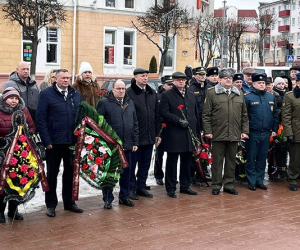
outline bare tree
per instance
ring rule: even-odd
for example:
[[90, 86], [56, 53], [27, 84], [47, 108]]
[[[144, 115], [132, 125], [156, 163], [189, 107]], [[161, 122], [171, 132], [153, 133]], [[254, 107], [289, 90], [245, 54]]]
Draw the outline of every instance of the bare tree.
[[[136, 22], [132, 21], [132, 25], [152, 43], [158, 48], [161, 53], [161, 57], [159, 65], [159, 76], [162, 76], [167, 55], [168, 50], [171, 43], [177, 35], [182, 36], [189, 27], [190, 23], [193, 23], [193, 19], [191, 18], [188, 10], [183, 8], [178, 4], [173, 4], [171, 5], [169, 0], [164, 0], [162, 4], [156, 3], [146, 11], [146, 13], [140, 16], [136, 16]], [[160, 34], [163, 38], [163, 43], [161, 46], [157, 41], [157, 39]]]
[[32, 55], [30, 71], [31, 71], [31, 76], [34, 78], [36, 70], [36, 62], [38, 43], [38, 32], [40, 29], [49, 25], [53, 25], [57, 26], [66, 21], [67, 14], [66, 10], [63, 9], [63, 5], [57, 2], [50, 0], [7, 0], [5, 4], [1, 7], [4, 14], [3, 18], [10, 21], [14, 24], [18, 24], [22, 27], [23, 33], [32, 43]]
[[273, 64], [275, 67], [276, 63], [276, 53], [275, 53], [278, 46], [278, 38], [276, 37], [271, 37], [270, 42], [270, 47], [274, 48], [273, 49], [272, 54], [273, 52], [273, 59], [272, 57], [273, 61]]
[[253, 37], [251, 38], [250, 39], [250, 40], [246, 45], [249, 50], [250, 54], [250, 58], [251, 66], [253, 66], [254, 56], [254, 54], [258, 52], [259, 42], [258, 38]]
[[277, 19], [277, 15], [272, 13], [271, 12], [270, 10], [266, 10], [266, 11], [261, 12], [256, 22], [256, 25], [258, 30], [259, 36], [259, 41], [258, 39], [259, 44], [258, 49], [259, 56], [260, 66], [263, 66], [264, 64], [264, 57], [263, 53], [264, 51], [265, 41], [266, 37], [270, 34], [270, 30], [271, 28], [275, 23]]

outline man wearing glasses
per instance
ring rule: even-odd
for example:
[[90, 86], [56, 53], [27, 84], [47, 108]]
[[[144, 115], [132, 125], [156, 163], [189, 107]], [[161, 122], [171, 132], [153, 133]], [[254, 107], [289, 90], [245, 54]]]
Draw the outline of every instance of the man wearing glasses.
[[263, 184], [265, 173], [266, 160], [268, 152], [270, 140], [270, 136], [275, 137], [279, 126], [278, 112], [275, 97], [273, 94], [267, 92], [265, 83], [267, 79], [267, 75], [265, 73], [261, 74], [254, 73], [252, 76], [252, 85], [249, 93], [245, 94], [245, 99], [249, 117], [249, 125], [250, 131], [249, 138], [246, 142], [247, 152], [247, 161], [245, 166], [246, 174], [248, 181], [248, 188], [254, 192], [257, 188], [267, 190], [267, 186]]
[[[121, 174], [119, 182], [120, 186], [119, 199], [119, 204], [131, 207], [135, 205], [129, 198], [131, 159], [132, 152], [136, 152], [138, 148], [139, 142], [139, 131], [137, 118], [134, 103], [130, 99], [126, 93], [125, 83], [121, 80], [117, 80], [113, 85], [112, 90], [108, 94], [108, 95], [99, 101], [97, 108], [98, 113], [103, 116], [108, 124], [115, 130], [117, 134], [123, 142], [123, 147], [124, 151], [129, 167], [123, 169], [123, 173]], [[113, 194], [113, 190], [109, 188], [102, 188], [103, 195], [104, 207], [106, 209], [112, 209], [112, 202], [114, 198]]]
[[197, 192], [193, 191], [190, 187], [191, 170], [192, 152], [196, 150], [193, 144], [190, 129], [196, 137], [200, 131], [199, 120], [196, 100], [193, 93], [187, 90], [185, 85], [186, 79], [186, 74], [179, 72], [172, 73], [173, 84], [173, 88], [162, 93], [160, 105], [160, 114], [163, 120], [166, 124], [165, 147], [165, 151], [167, 152], [167, 156], [165, 180], [165, 186], [168, 196], [175, 199], [176, 197], [177, 166], [178, 156], [180, 156], [180, 193], [184, 193], [190, 195], [197, 195]]
[[[203, 127], [205, 136], [212, 141], [212, 153], [213, 157], [212, 170], [212, 195], [219, 195], [222, 186], [224, 187], [223, 191], [236, 196], [239, 192], [234, 189], [233, 183], [235, 176], [235, 161], [238, 142], [242, 139], [248, 138], [249, 126], [246, 106], [243, 93], [234, 86], [232, 84], [234, 73], [234, 69], [230, 68], [225, 68], [220, 71], [219, 76], [219, 83], [214, 87], [208, 89], [204, 105], [203, 114]], [[223, 164], [225, 158], [224, 170], [224, 174], [222, 177]]]
[[50, 190], [45, 193], [45, 200], [47, 208], [47, 217], [53, 217], [57, 216], [55, 210], [58, 203], [56, 190], [57, 186], [57, 178], [59, 171], [61, 161], [62, 159], [64, 168], [63, 172], [62, 185], [63, 190], [62, 195], [63, 197], [64, 209], [77, 213], [83, 213], [82, 209], [78, 207], [72, 199], [73, 163], [71, 160], [71, 153], [70, 146], [74, 146], [75, 142], [73, 133], [75, 128], [75, 120], [79, 104], [82, 100], [80, 93], [70, 86], [70, 75], [68, 71], [64, 69], [60, 69], [56, 71], [56, 80], [51, 87], [47, 88], [41, 92], [38, 102], [36, 115], [37, 123], [37, 130], [46, 149], [47, 177]]

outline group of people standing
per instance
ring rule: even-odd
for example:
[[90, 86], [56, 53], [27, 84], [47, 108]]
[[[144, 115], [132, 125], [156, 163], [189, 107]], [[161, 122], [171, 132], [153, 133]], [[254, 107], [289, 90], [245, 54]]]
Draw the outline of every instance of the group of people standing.
[[[175, 72], [171, 75], [161, 77], [162, 83], [157, 93], [147, 84], [149, 71], [143, 68], [134, 69], [130, 87], [126, 89], [125, 83], [119, 79], [114, 83], [111, 91], [101, 98], [99, 94], [100, 89], [89, 63], [82, 62], [75, 83], [71, 85], [69, 72], [63, 68], [49, 71], [39, 89], [35, 81], [30, 78], [28, 62], [19, 62], [16, 71], [11, 74], [8, 81], [4, 84], [2, 98], [0, 102], [0, 120], [6, 125], [1, 127], [0, 140], [7, 134], [11, 125], [9, 120], [14, 110], [22, 110], [25, 114], [27, 122], [32, 132], [37, 131], [46, 149], [47, 176], [49, 188], [45, 195], [48, 217], [55, 217], [58, 201], [56, 191], [59, 168], [62, 159], [64, 168], [63, 177], [63, 201], [64, 209], [77, 213], [83, 212], [72, 199], [73, 164], [70, 147], [75, 145], [74, 129], [76, 125], [75, 121], [80, 102], [84, 100], [97, 110], [114, 130], [123, 142], [123, 148], [129, 167], [125, 168], [120, 178], [119, 204], [132, 207], [136, 204], [131, 200], [137, 200], [141, 197], [152, 198], [153, 196], [149, 191], [150, 187], [146, 185], [154, 145], [156, 150], [154, 173], [158, 185], [164, 185], [168, 196], [176, 199], [177, 173], [177, 162], [180, 155], [180, 174], [179, 178], [180, 194], [197, 195], [190, 187], [191, 181], [191, 168], [193, 157], [201, 132], [212, 144], [212, 195], [218, 195], [222, 187], [224, 192], [235, 195], [239, 194], [233, 185], [235, 173], [235, 157], [239, 140], [247, 140], [247, 156], [246, 171], [249, 189], [254, 191], [258, 188], [266, 190], [263, 180], [270, 135], [275, 136], [279, 125], [279, 109], [277, 99], [281, 92], [275, 90], [281, 88], [281, 79], [275, 79], [273, 94], [266, 91], [267, 76], [263, 74], [256, 74], [252, 68], [245, 68], [242, 73], [237, 73], [231, 68], [224, 69], [199, 67], [192, 69], [192, 79], [187, 81], [187, 75], [181, 72]], [[291, 158], [289, 176], [290, 190], [297, 191], [297, 177], [299, 173], [299, 161], [297, 153], [300, 143], [299, 121], [300, 73], [296, 73], [296, 87], [291, 92], [286, 93], [282, 101], [282, 122], [290, 145], [290, 154]], [[103, 188], [104, 209], [111, 209], [114, 198], [112, 188]], [[17, 204], [10, 202], [8, 216], [20, 220], [24, 218], [17, 212]], [[0, 223], [5, 222], [5, 202], [0, 207]], [[167, 152], [166, 171], [163, 171], [163, 152]], [[2, 200], [6, 195], [0, 195]], [[222, 174], [224, 160], [224, 174]]]

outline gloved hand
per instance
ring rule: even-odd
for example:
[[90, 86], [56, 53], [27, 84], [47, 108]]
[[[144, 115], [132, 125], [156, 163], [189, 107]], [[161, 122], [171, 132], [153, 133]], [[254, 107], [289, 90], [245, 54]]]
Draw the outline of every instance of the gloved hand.
[[291, 144], [294, 143], [294, 136], [292, 135], [287, 137], [287, 141]]
[[186, 128], [190, 125], [189, 124], [186, 120], [180, 119], [179, 118], [179, 122], [178, 122], [181, 127]]

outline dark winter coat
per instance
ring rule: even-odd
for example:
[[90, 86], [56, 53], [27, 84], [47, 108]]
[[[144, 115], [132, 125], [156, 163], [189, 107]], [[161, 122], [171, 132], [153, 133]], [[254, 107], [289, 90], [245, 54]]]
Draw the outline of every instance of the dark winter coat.
[[39, 89], [35, 80], [32, 80], [29, 76], [26, 83], [22, 80], [19, 77], [17, 72], [12, 72], [10, 76], [9, 75], [9, 80], [4, 84], [3, 89], [4, 90], [8, 87], [13, 87], [19, 90], [20, 91], [20, 95], [23, 99], [25, 103], [25, 106], [29, 111], [33, 121], [35, 122], [35, 118], [37, 105], [39, 96]]
[[120, 104], [111, 91], [110, 91], [108, 95], [99, 101], [97, 108], [98, 113], [103, 116], [108, 124], [115, 130], [117, 134], [123, 142], [123, 150], [132, 150], [133, 146], [139, 146], [139, 130], [137, 118], [134, 103], [129, 98], [127, 94], [125, 96], [123, 100], [123, 106]]
[[14, 108], [13, 108], [5, 103], [1, 97], [0, 99], [0, 139], [1, 139], [6, 136], [9, 132], [12, 126], [12, 115], [15, 111], [19, 110], [23, 112], [25, 116], [26, 122], [28, 126], [28, 130], [34, 133], [35, 133], [35, 127], [32, 119], [28, 110], [25, 106], [25, 104], [22, 98], [19, 99], [19, 104]]
[[194, 78], [193, 77], [190, 83], [189, 92], [190, 90], [193, 94], [194, 93], [196, 99], [198, 111], [199, 113], [199, 118], [202, 119], [202, 114], [205, 97], [207, 89], [207, 81], [204, 82], [204, 86], [202, 87], [201, 88], [201, 84], [197, 82], [198, 81]]
[[75, 127], [75, 120], [79, 104], [82, 100], [80, 93], [76, 90], [69, 86], [68, 89], [68, 94], [66, 100], [57, 88], [56, 83], [54, 83], [51, 87], [47, 88], [41, 92], [40, 97], [38, 103], [36, 115], [37, 119], [37, 129], [40, 134], [42, 141], [45, 146], [56, 144], [74, 144], [74, 137], [73, 135]]
[[196, 136], [200, 133], [200, 128], [198, 114], [197, 105], [195, 97], [193, 93], [187, 90], [184, 97], [175, 86], [173, 88], [163, 93], [160, 104], [160, 114], [167, 126], [166, 126], [165, 130], [166, 134], [165, 145], [165, 151], [174, 153], [187, 152], [191, 152], [195, 151], [190, 134], [188, 128], [184, 128], [179, 125], [179, 119], [184, 119], [184, 118], [181, 112], [178, 108], [179, 105], [184, 105], [182, 110], [189, 123], [189, 125], [194, 135]]
[[225, 93], [225, 89], [224, 89], [219, 82], [214, 88], [210, 88], [207, 92], [203, 112], [203, 124], [204, 134], [213, 134], [212, 141], [240, 141], [241, 137], [241, 133], [249, 134], [249, 125], [244, 95], [237, 88], [233, 86], [231, 88], [231, 92], [229, 96]]
[[160, 120], [159, 113], [157, 96], [154, 90], [148, 85], [146, 85], [146, 92], [143, 92], [143, 90], [137, 86], [135, 79], [133, 78], [131, 82], [131, 86], [127, 89], [127, 93], [129, 97], [135, 105], [137, 116], [139, 128], [139, 145], [153, 145], [155, 142], [155, 137], [158, 135], [160, 127]]
[[276, 100], [274, 95], [265, 91], [261, 91], [256, 89], [252, 86], [250, 88], [250, 92], [245, 95], [245, 100], [247, 108], [249, 119], [249, 126], [250, 130], [259, 131], [263, 132], [266, 131], [272, 131], [277, 132], [279, 126], [278, 113], [277, 107]]
[[215, 87], [218, 83], [219, 82], [215, 83], [214, 83], [210, 81], [207, 79], [206, 78], [207, 88]]
[[85, 101], [91, 105], [92, 106], [96, 108], [99, 100], [99, 94], [96, 92], [101, 90], [98, 84], [96, 79], [92, 80], [91, 83], [88, 82], [84, 80], [79, 76], [78, 76], [72, 87], [78, 90], [80, 93], [84, 101]]

